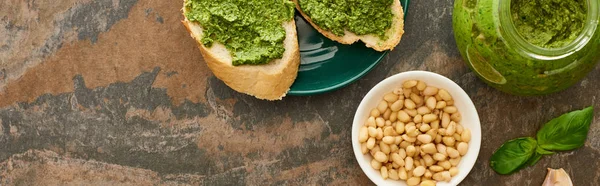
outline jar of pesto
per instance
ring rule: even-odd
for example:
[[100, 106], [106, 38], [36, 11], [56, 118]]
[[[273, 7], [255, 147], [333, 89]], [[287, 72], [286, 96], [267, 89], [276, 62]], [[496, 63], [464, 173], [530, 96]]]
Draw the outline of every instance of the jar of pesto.
[[600, 14], [600, 2], [596, 0], [455, 0], [453, 15], [453, 26], [457, 45], [468, 66], [482, 79], [491, 86], [508, 93], [519, 95], [542, 95], [560, 91], [576, 83], [592, 70], [600, 59], [600, 31], [598, 27]]

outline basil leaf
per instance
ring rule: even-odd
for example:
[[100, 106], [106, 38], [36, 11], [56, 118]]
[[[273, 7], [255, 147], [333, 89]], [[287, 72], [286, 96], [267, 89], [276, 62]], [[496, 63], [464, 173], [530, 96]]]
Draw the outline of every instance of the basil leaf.
[[535, 139], [530, 137], [522, 137], [524, 138], [519, 138], [505, 142], [500, 148], [496, 150], [490, 159], [490, 165], [493, 170], [500, 174], [509, 174], [523, 168], [530, 158], [533, 156], [537, 146], [537, 143]]
[[535, 152], [533, 156], [528, 160], [526, 164], [525, 163], [523, 167], [520, 168], [524, 168], [526, 166], [532, 166], [536, 164], [542, 157], [543, 155], [536, 152]]
[[552, 120], [546, 124], [538, 131], [537, 135], [538, 145], [545, 150], [551, 150], [562, 151], [571, 150], [583, 146], [585, 142], [593, 116], [593, 107], [588, 107], [588, 108], [581, 110], [570, 112]]

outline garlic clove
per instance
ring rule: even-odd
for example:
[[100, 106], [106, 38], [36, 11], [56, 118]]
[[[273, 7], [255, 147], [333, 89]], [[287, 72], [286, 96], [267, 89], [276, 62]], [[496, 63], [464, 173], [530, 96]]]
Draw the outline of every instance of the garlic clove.
[[572, 182], [568, 174], [562, 168], [558, 169], [554, 169], [548, 168], [548, 173], [542, 185], [543, 186], [573, 186]]

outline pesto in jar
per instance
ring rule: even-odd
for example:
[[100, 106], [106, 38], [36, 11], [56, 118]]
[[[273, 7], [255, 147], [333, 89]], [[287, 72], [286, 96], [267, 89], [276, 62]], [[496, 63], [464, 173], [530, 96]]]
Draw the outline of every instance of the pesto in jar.
[[580, 34], [585, 24], [587, 13], [586, 0], [511, 0], [511, 12], [513, 22], [521, 37], [531, 44], [544, 48], [559, 48], [567, 45], [576, 39]]
[[203, 35], [201, 39], [202, 44], [207, 47], [211, 47], [214, 42], [222, 43], [230, 51], [233, 58], [232, 63], [234, 66], [241, 65], [253, 65], [266, 64], [272, 60], [277, 59], [282, 57], [285, 50], [283, 42], [286, 37], [286, 33], [282, 23], [293, 20], [294, 12], [294, 4], [288, 0], [185, 0], [185, 7], [186, 11], [185, 15], [187, 19], [193, 22], [198, 22], [203, 28]]
[[308, 15], [312, 21], [314, 23], [324, 30], [329, 31], [338, 36], [344, 36], [344, 29], [359, 35], [373, 34], [378, 36], [383, 40], [387, 39], [386, 30], [390, 29], [393, 21], [393, 13], [391, 9], [394, 0], [298, 0], [302, 11]]

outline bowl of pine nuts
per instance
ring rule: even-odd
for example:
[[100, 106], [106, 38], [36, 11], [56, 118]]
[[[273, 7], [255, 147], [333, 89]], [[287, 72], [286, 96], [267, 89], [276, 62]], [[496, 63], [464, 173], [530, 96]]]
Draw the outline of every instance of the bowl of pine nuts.
[[446, 186], [459, 184], [469, 173], [476, 161], [479, 153], [481, 141], [481, 130], [480, 121], [475, 106], [464, 90], [450, 79], [435, 73], [423, 71], [410, 71], [397, 74], [386, 79], [379, 83], [367, 93], [361, 102], [355, 114], [352, 131], [352, 141], [354, 153], [361, 168], [370, 180], [378, 185], [397, 185]]

